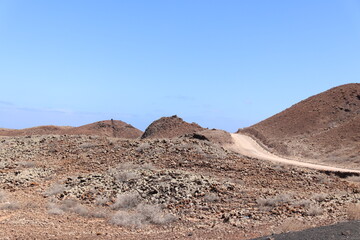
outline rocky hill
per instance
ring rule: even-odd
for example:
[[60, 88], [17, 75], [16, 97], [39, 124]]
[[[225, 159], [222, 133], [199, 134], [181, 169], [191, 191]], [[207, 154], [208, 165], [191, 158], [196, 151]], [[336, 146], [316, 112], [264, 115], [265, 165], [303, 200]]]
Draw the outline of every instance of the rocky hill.
[[181, 136], [186, 134], [190, 134], [199, 131], [203, 130], [205, 129], [195, 123], [188, 123], [183, 120], [175, 115], [174, 116], [168, 117], [163, 117], [157, 120], [150, 124], [141, 137], [142, 139], [153, 138], [172, 138]]
[[317, 159], [322, 162], [349, 166], [356, 167], [360, 161], [360, 84], [356, 83], [339, 86], [311, 97], [259, 123], [247, 128], [239, 130], [239, 132], [246, 133], [255, 137], [261, 142], [276, 152], [283, 155], [294, 156]]
[[65, 135], [63, 134], [72, 135], [91, 135], [113, 137], [132, 139], [138, 138], [142, 135], [142, 131], [133, 127], [133, 126], [122, 121], [116, 120], [108, 120], [104, 121], [101, 121], [90, 124], [85, 125], [78, 127], [49, 126], [42, 126], [17, 130], [15, 129], [0, 129], [0, 136], [21, 136], [44, 135]]

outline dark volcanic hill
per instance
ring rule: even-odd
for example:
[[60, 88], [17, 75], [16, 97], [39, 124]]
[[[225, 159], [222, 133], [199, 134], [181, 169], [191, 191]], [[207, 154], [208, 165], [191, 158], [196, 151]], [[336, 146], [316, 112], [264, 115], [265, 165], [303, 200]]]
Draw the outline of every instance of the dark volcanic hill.
[[189, 134], [199, 131], [203, 130], [205, 129], [195, 123], [188, 123], [184, 121], [180, 118], [175, 115], [174, 116], [168, 117], [163, 117], [155, 121], [148, 126], [144, 133], [141, 137], [142, 139], [149, 138], [171, 138], [178, 137], [182, 135]]
[[283, 155], [294, 156], [317, 159], [327, 163], [333, 163], [341, 165], [346, 164], [350, 164], [355, 168], [360, 162], [360, 83], [355, 83], [336, 87], [302, 101], [283, 111], [259, 123], [247, 128], [239, 130], [239, 132], [250, 134], [275, 151]]
[[101, 121], [85, 125], [78, 127], [72, 127], [50, 126], [42, 126], [31, 128], [17, 130], [13, 129], [0, 129], [0, 136], [15, 136], [38, 135], [65, 135], [63, 134], [72, 135], [92, 135], [123, 138], [132, 139], [138, 138], [142, 135], [142, 131], [133, 127], [133, 126], [124, 122], [117, 120], [107, 120], [105, 121]]

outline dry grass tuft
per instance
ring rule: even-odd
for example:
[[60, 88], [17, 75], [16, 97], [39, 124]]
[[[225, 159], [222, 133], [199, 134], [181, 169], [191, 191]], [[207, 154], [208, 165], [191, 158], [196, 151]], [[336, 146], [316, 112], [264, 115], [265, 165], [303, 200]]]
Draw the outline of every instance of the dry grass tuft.
[[360, 220], [360, 204], [358, 203], [354, 204], [349, 204], [347, 208], [347, 216], [348, 220]]

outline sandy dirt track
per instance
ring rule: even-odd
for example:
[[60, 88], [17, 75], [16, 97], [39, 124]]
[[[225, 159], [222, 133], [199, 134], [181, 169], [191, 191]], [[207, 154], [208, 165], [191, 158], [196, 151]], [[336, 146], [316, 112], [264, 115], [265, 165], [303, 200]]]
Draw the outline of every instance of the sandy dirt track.
[[306, 162], [302, 162], [277, 156], [267, 151], [262, 147], [253, 139], [247, 135], [239, 134], [231, 134], [235, 143], [227, 148], [246, 156], [255, 158], [265, 160], [298, 166], [308, 168], [319, 170], [339, 172], [349, 172], [360, 173], [360, 170], [354, 170], [350, 169], [333, 167], [329, 166], [311, 163]]

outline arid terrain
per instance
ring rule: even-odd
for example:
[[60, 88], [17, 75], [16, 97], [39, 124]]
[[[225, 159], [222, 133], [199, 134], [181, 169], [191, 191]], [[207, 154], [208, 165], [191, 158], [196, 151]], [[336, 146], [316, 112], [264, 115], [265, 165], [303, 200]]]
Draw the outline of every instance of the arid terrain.
[[[18, 130], [0, 129], [0, 225], [0, 239], [248, 239], [323, 226], [360, 219], [360, 178], [358, 173], [333, 171], [296, 166], [264, 160], [261, 156], [245, 156], [236, 151], [238, 142], [235, 136], [224, 131], [204, 128], [194, 123], [190, 124], [175, 116], [157, 119], [143, 133], [130, 125], [116, 120], [103, 121], [75, 128], [50, 126]], [[320, 155], [322, 148], [312, 155], [304, 152], [305, 148], [296, 151], [295, 139], [315, 139], [314, 135], [305, 131], [317, 132], [318, 136], [326, 136], [324, 128], [330, 121], [323, 117], [328, 123], [312, 122], [311, 127], [304, 127], [305, 132], [299, 132], [299, 127], [290, 132], [289, 125], [277, 126], [283, 117], [279, 114], [272, 125], [266, 122], [241, 131], [256, 138], [263, 147], [284, 155], [304, 158], [309, 155], [331, 166], [334, 161], [326, 161]], [[348, 126], [358, 125], [354, 112], [359, 113], [360, 100], [356, 102], [359, 84], [329, 90], [326, 94], [337, 97], [339, 92], [344, 92], [344, 99], [350, 103], [349, 111], [334, 110], [337, 120], [327, 132], [341, 131]], [[357, 129], [346, 130], [345, 140], [355, 157], [349, 158], [349, 168], [355, 166], [358, 150]], [[314, 115], [324, 112], [328, 103], [323, 103], [316, 96], [298, 105], [306, 104], [320, 110]], [[344, 153], [343, 159], [348, 159], [348, 154], [343, 148], [334, 149], [330, 143], [328, 151], [339, 154]], [[284, 130], [270, 139], [276, 128]], [[264, 126], [275, 126], [269, 130]]]
[[342, 167], [360, 168], [360, 83], [354, 83], [340, 86], [311, 97], [259, 123], [247, 128], [239, 130], [239, 133], [247, 134], [255, 138], [270, 150], [283, 156], [298, 157], [299, 160], [304, 159], [313, 161], [313, 162]]

